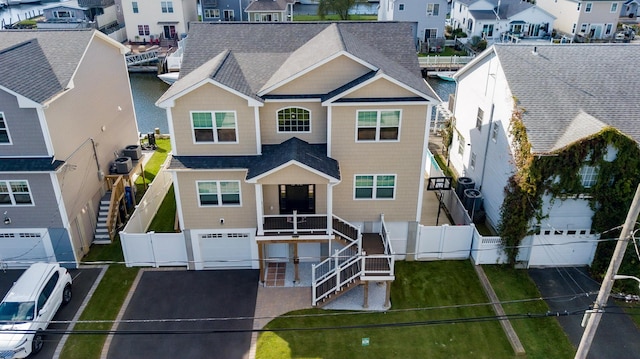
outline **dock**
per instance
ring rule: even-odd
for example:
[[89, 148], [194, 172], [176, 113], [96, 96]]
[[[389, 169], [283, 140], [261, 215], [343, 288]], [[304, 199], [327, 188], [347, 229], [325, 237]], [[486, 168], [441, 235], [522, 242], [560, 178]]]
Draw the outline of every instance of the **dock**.
[[441, 56], [437, 55], [433, 56], [418, 57], [419, 63], [423, 76], [427, 76], [427, 72], [434, 72], [457, 71], [475, 58], [472, 56]]

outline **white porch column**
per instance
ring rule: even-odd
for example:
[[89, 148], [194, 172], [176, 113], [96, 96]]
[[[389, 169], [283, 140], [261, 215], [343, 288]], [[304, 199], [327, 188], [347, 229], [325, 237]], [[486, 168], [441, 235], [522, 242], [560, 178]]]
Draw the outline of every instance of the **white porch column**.
[[263, 212], [263, 197], [262, 184], [256, 183], [255, 186], [256, 205], [257, 223], [257, 232], [260, 236], [264, 235], [263, 220], [264, 213]]
[[332, 227], [333, 207], [333, 196], [332, 194], [333, 186], [330, 182], [328, 185], [327, 183], [327, 206], [326, 204], [327, 210], [327, 234], [331, 234], [333, 231]]

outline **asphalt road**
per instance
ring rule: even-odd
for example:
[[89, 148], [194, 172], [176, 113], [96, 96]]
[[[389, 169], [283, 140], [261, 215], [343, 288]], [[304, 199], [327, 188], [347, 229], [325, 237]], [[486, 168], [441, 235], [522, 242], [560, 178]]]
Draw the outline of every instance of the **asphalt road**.
[[[60, 307], [53, 319], [55, 321], [63, 321], [72, 320], [98, 276], [101, 270], [100, 268], [84, 268], [80, 269], [74, 269], [68, 270], [73, 279], [72, 290], [72, 300], [68, 305]], [[45, 359], [52, 358], [58, 344], [62, 337], [62, 334], [50, 334], [45, 337], [45, 343], [43, 348], [38, 354], [28, 357], [31, 359]], [[3, 298], [14, 283], [25, 270], [7, 270], [5, 271], [0, 271], [0, 294]], [[65, 330], [69, 324], [61, 324], [53, 323], [47, 329]]]
[[[254, 317], [259, 273], [255, 270], [233, 270], [195, 271], [177, 270], [175, 271], [145, 271], [126, 309], [123, 320], [138, 319], [187, 319], [183, 321], [158, 321], [143, 323], [122, 322], [118, 327], [118, 333], [114, 336], [109, 349], [108, 358], [118, 359], [135, 358], [152, 358], [156, 359], [171, 358], [219, 358], [230, 359], [247, 357], [251, 340], [251, 332], [210, 333], [214, 330], [251, 330], [253, 325], [253, 319], [214, 321], [192, 320], [188, 319], [211, 318]], [[132, 330], [137, 334], [125, 333]]]
[[[552, 312], [562, 313], [587, 309], [596, 299], [600, 284], [589, 277], [586, 267], [569, 267], [561, 268], [529, 269], [529, 274], [545, 298], [561, 296], [569, 296], [564, 298], [547, 299], [546, 301]], [[623, 310], [610, 299], [606, 312], [611, 313], [603, 315], [598, 327], [595, 338], [591, 345], [588, 358], [599, 359], [640, 358], [640, 331], [628, 316], [620, 314]], [[564, 316], [560, 315], [557, 319], [573, 345], [577, 348], [580, 342], [584, 330], [581, 326], [583, 315], [572, 315]], [[596, 292], [596, 294], [585, 296], [589, 292]]]

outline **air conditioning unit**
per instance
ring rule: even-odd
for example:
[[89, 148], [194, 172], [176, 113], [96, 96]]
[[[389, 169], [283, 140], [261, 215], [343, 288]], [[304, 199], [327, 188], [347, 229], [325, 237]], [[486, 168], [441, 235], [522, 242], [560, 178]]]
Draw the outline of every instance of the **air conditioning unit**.
[[123, 151], [123, 157], [129, 157], [133, 160], [137, 160], [141, 158], [142, 156], [141, 147], [138, 145], [129, 145], [128, 147], [127, 145]]
[[116, 173], [119, 174], [127, 174], [131, 171], [133, 167], [132, 165], [132, 161], [130, 157], [118, 157], [120, 158], [116, 158], [115, 162], [116, 168]]

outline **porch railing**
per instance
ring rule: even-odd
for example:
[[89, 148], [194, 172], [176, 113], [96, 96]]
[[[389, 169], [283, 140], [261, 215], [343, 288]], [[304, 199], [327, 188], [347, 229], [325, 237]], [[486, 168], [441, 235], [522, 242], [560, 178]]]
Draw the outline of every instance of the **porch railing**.
[[267, 215], [263, 216], [263, 230], [265, 234], [291, 233], [292, 234], [327, 233], [327, 214], [300, 214], [295, 211], [291, 214], [281, 215]]
[[364, 255], [363, 258], [363, 276], [393, 276], [394, 272], [394, 252], [390, 240], [390, 238], [384, 218], [384, 214], [381, 214], [381, 228], [379, 234], [383, 242], [384, 254]]

